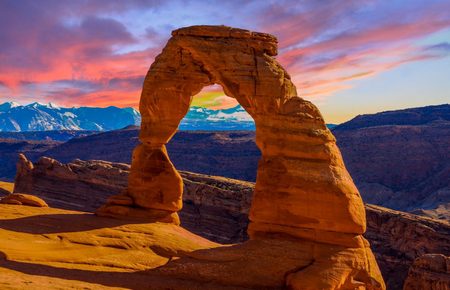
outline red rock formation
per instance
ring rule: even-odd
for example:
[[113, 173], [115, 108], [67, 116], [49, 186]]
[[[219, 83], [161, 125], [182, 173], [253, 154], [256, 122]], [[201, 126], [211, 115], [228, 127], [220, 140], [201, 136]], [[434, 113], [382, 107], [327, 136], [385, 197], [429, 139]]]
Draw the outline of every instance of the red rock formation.
[[[30, 170], [19, 170], [16, 180], [16, 190], [38, 196], [44, 199], [53, 207], [75, 210], [93, 212], [109, 198], [113, 195], [118, 194], [126, 189], [130, 166], [122, 163], [114, 163], [96, 160], [86, 161], [78, 160], [65, 164], [51, 158], [43, 157], [32, 165]], [[247, 182], [180, 171], [184, 183], [183, 208], [180, 214], [183, 226], [193, 232], [218, 242], [227, 243], [241, 242], [247, 239], [246, 229], [248, 224], [248, 213], [251, 201], [254, 184]], [[113, 196], [114, 202], [125, 206], [131, 202], [125, 198], [121, 200], [116, 196]], [[18, 162], [19, 168], [27, 167], [30, 162], [25, 158], [20, 158]]]
[[424, 289], [437, 290], [450, 290], [450, 257], [437, 254], [428, 254], [420, 257], [415, 260], [414, 263], [410, 269], [403, 290], [420, 290]]
[[[228, 95], [236, 98], [255, 119], [257, 130], [257, 143], [262, 152], [254, 198], [250, 218], [253, 222], [250, 227], [250, 233], [267, 232], [282, 232], [315, 240], [320, 239], [334, 243], [351, 243], [352, 238], [365, 231], [364, 210], [359, 194], [345, 168], [333, 136], [327, 128], [318, 110], [310, 103], [298, 97], [296, 91], [287, 74], [272, 56], [276, 54], [276, 40], [273, 36], [225, 27], [205, 27], [183, 28], [173, 32], [173, 36], [150, 69], [145, 81], [140, 106], [142, 121], [140, 137], [142, 144], [135, 149], [127, 194], [138, 207], [175, 213], [181, 208], [181, 178], [169, 160], [164, 146], [175, 132], [180, 121], [186, 113], [193, 96], [205, 86], [215, 83], [221, 84]], [[332, 237], [334, 232], [342, 232], [344, 241], [338, 241]], [[98, 214], [109, 212], [107, 205]]]
[[152, 65], [145, 79], [140, 101], [141, 123], [140, 144], [134, 149], [128, 187], [121, 195], [112, 197], [96, 214], [103, 216], [147, 217], [149, 220], [179, 224], [177, 212], [182, 208], [182, 178], [169, 159], [165, 145], [175, 133], [181, 120], [187, 112], [193, 96], [204, 87], [215, 83], [221, 85], [227, 95], [235, 98], [256, 121], [256, 142], [262, 154], [258, 169], [256, 185], [251, 207], [248, 233], [252, 239], [266, 239], [275, 233], [308, 240], [314, 243], [332, 244], [340, 250], [319, 246], [313, 253], [314, 264], [286, 276], [287, 285], [292, 288], [305, 289], [329, 288], [344, 289], [362, 286], [374, 289], [384, 289], [384, 283], [368, 243], [362, 236], [366, 228], [364, 207], [358, 191], [345, 167], [333, 136], [327, 128], [319, 111], [313, 104], [300, 98], [287, 73], [274, 58], [277, 53], [277, 39], [271, 35], [221, 26], [194, 26], [173, 31], [172, 36], [161, 53]]
[[415, 259], [425, 254], [439, 254], [450, 255], [450, 224], [446, 222], [397, 211], [373, 205], [366, 205], [367, 225], [368, 229], [365, 236], [370, 242], [388, 288], [394, 290], [402, 288], [410, 267]]

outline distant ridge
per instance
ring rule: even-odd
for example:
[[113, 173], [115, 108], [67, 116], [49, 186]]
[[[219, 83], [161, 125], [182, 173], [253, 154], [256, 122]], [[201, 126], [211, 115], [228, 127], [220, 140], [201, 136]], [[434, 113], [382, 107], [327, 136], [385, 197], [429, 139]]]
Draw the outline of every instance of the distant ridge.
[[387, 111], [371, 114], [359, 115], [352, 119], [335, 127], [334, 131], [364, 128], [377, 126], [396, 125], [421, 125], [436, 121], [450, 121], [450, 104], [444, 104], [440, 105], [437, 105], [421, 107]]

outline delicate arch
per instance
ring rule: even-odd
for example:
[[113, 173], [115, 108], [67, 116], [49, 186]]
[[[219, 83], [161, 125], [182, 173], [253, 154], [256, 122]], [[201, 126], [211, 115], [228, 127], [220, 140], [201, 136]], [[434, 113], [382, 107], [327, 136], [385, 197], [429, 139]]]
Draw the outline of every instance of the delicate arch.
[[[346, 170], [332, 134], [327, 128], [319, 111], [315, 106], [299, 97], [289, 75], [274, 58], [277, 52], [277, 39], [271, 35], [221, 26], [194, 26], [174, 31], [170, 40], [150, 68], [146, 76], [140, 102], [140, 110], [142, 117], [140, 139], [142, 143], [134, 150], [128, 190], [120, 196], [112, 198], [98, 213], [105, 215], [127, 214], [151, 217], [155, 220], [178, 223], [177, 211], [182, 208], [182, 179], [170, 161], [165, 146], [176, 131], [180, 122], [187, 112], [193, 96], [206, 86], [216, 83], [221, 85], [228, 96], [235, 98], [255, 120], [257, 144], [263, 154], [259, 163], [255, 191], [251, 207], [249, 233], [252, 238], [268, 233], [282, 233], [318, 241], [342, 244], [358, 244], [362, 241], [357, 237], [365, 231], [365, 221], [364, 208], [359, 194]], [[335, 232], [342, 233], [337, 240]]]

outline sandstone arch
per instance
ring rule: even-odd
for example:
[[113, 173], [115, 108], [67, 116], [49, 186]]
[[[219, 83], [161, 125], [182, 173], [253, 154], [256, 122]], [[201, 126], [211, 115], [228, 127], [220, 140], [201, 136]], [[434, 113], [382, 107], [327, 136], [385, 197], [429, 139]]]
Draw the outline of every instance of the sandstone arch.
[[[140, 138], [141, 144], [134, 150], [128, 189], [120, 195], [111, 197], [106, 204], [97, 211], [98, 216], [144, 217], [149, 221], [155, 221], [179, 224], [177, 212], [182, 208], [182, 179], [170, 161], [165, 146], [176, 131], [181, 120], [187, 112], [192, 99], [203, 87], [216, 83], [221, 85], [227, 95], [236, 99], [254, 119], [256, 127], [256, 142], [262, 154], [258, 167], [257, 180], [250, 213], [249, 235], [251, 239], [242, 245], [243, 257], [251, 247], [271, 247], [281, 241], [292, 241], [299, 256], [298, 267], [284, 274], [283, 283], [291, 289], [385, 289], [384, 283], [368, 243], [362, 236], [366, 228], [365, 211], [359, 193], [345, 167], [334, 137], [327, 128], [319, 111], [314, 105], [297, 96], [296, 89], [287, 73], [274, 58], [277, 53], [277, 39], [270, 35], [222, 26], [193, 26], [172, 31], [172, 37], [151, 66], [145, 80], [140, 102], [142, 118]], [[175, 267], [175, 272], [196, 272], [209, 262], [193, 263], [188, 266], [173, 264], [165, 267]], [[300, 260], [310, 261], [303, 265]]]
[[168, 158], [165, 145], [176, 131], [180, 121], [185, 116], [193, 96], [206, 86], [216, 83], [221, 85], [228, 96], [235, 98], [255, 120], [257, 144], [262, 154], [258, 169], [256, 187], [250, 215], [251, 223], [248, 230], [251, 237], [256, 238], [267, 233], [283, 233], [311, 240], [344, 245], [364, 245], [361, 235], [365, 230], [365, 212], [360, 196], [344, 165], [333, 136], [327, 128], [319, 111], [313, 104], [298, 97], [289, 75], [274, 58], [277, 53], [277, 39], [271, 35], [221, 26], [194, 26], [173, 31], [171, 38], [150, 68], [145, 80], [140, 103], [142, 118], [140, 139], [142, 143], [134, 150], [128, 190], [124, 194], [112, 198], [97, 213], [101, 215], [117, 215], [144, 216], [160, 221], [179, 223], [176, 212], [182, 208], [182, 179]]

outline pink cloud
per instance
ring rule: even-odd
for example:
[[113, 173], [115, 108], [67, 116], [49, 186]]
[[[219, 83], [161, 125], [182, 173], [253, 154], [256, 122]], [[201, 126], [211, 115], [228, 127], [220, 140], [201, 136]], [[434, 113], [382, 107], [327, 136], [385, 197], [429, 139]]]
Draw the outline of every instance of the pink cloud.
[[[141, 34], [133, 33], [130, 24], [143, 19], [127, 19], [124, 15], [131, 11], [148, 11], [154, 9], [170, 9], [165, 1], [148, 0], [124, 1], [83, 1], [83, 6], [75, 1], [5, 1], [0, 2], [0, 98], [13, 97], [17, 99], [41, 98], [67, 105], [100, 105], [137, 106], [143, 79], [150, 65], [163, 46], [160, 30], [150, 25], [153, 20], [148, 18], [149, 25]], [[409, 62], [415, 62], [444, 56], [450, 53], [446, 45], [423, 47], [416, 45], [415, 41], [450, 26], [450, 3], [443, 1], [411, 1], [403, 5], [394, 2], [344, 0], [340, 1], [282, 1], [269, 5], [254, 1], [243, 1], [230, 2], [226, 7], [237, 9], [252, 7], [250, 17], [239, 16], [257, 30], [274, 33], [279, 38], [280, 54], [277, 58], [287, 69], [298, 87], [301, 95], [310, 98], [320, 98], [351, 87], [349, 81], [370, 77]], [[180, 23], [186, 23], [185, 19], [188, 11], [173, 11], [179, 14]], [[159, 27], [179, 26], [175, 22], [159, 23]], [[222, 107], [231, 106], [231, 100], [224, 99], [219, 102]], [[109, 16], [115, 13], [122, 16], [121, 20]], [[201, 11], [194, 11], [194, 15], [206, 17]], [[212, 11], [223, 12], [217, 4]], [[211, 87], [210, 91], [221, 91], [221, 88]], [[153, 19], [158, 23], [164, 19]]]

